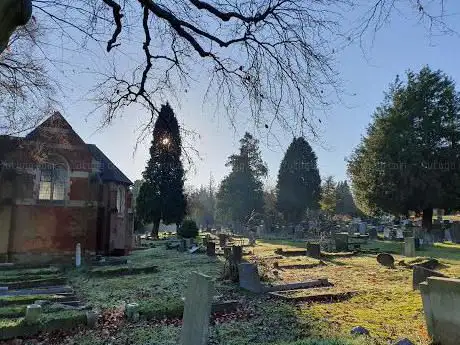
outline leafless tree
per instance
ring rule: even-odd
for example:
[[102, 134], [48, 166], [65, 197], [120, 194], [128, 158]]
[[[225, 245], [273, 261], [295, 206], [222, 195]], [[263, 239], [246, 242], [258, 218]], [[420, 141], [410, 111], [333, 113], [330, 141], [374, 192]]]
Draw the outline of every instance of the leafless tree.
[[44, 59], [40, 57], [41, 53], [37, 54], [36, 39], [42, 34], [34, 21], [30, 21], [27, 25], [15, 31], [10, 40], [8, 48], [0, 56], [0, 134], [13, 135], [22, 134], [34, 127], [42, 119], [49, 114], [55, 104], [54, 95], [55, 90], [52, 80], [46, 71]]
[[361, 38], [368, 32], [377, 32], [401, 8], [411, 11], [432, 30], [454, 33], [445, 22], [446, 10], [444, 0], [194, 0], [33, 0], [34, 14], [38, 21], [64, 33], [70, 40], [105, 44], [107, 52], [115, 56], [131, 53], [134, 48], [143, 54], [143, 59], [127, 66], [115, 62], [111, 71], [104, 74], [95, 88], [95, 99], [105, 110], [105, 122], [109, 123], [126, 107], [135, 102], [146, 107], [152, 113], [151, 125], [162, 100], [177, 91], [183, 92], [197, 84], [207, 84], [208, 100], [224, 108], [233, 124], [237, 110], [241, 105], [248, 106], [253, 120], [270, 129], [274, 122], [289, 130], [295, 123], [314, 132], [317, 119], [314, 112], [318, 105], [327, 105], [340, 88], [334, 64], [334, 54], [342, 47]]

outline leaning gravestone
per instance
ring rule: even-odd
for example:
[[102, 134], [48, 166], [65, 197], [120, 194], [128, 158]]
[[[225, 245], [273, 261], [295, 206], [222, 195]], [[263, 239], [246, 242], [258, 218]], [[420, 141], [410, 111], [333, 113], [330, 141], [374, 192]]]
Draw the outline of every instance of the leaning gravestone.
[[413, 290], [418, 290], [419, 288], [419, 284], [427, 280], [428, 277], [442, 277], [446, 278], [448, 277], [439, 272], [422, 267], [423, 266], [414, 265], [413, 268]]
[[395, 260], [393, 256], [387, 253], [381, 253], [377, 255], [377, 262], [382, 265], [393, 269]]
[[214, 290], [213, 284], [210, 277], [196, 272], [192, 272], [192, 275], [188, 283], [188, 287], [186, 292], [183, 319], [183, 324], [181, 334], [181, 345], [206, 345], [208, 340], [209, 321], [210, 317]]
[[238, 266], [240, 287], [252, 292], [259, 293], [263, 291], [262, 286], [258, 272], [257, 266], [253, 264], [249, 263], [242, 263]]
[[307, 245], [307, 254], [308, 256], [316, 259], [320, 259], [321, 255], [320, 244], [316, 243], [312, 243], [308, 242]]

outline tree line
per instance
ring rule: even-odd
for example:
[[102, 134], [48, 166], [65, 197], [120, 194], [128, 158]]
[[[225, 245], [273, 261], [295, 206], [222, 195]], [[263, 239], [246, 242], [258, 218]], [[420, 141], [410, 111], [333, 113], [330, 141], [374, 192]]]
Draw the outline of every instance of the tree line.
[[247, 131], [241, 139], [239, 151], [229, 156], [226, 165], [231, 170], [216, 188], [212, 176], [208, 186], [184, 190], [185, 174], [181, 160], [181, 143], [179, 125], [171, 107], [167, 104], [162, 107], [154, 127], [149, 159], [141, 181], [136, 181], [133, 191], [136, 201], [136, 228], [146, 223], [153, 223], [152, 235], [157, 236], [160, 221], [166, 224], [180, 224], [186, 216], [195, 220], [200, 226], [208, 228], [217, 224], [231, 226], [236, 229], [246, 226], [250, 220], [264, 221], [269, 226], [276, 224], [294, 224], [306, 219], [306, 211], [321, 210], [330, 215], [335, 213], [353, 215], [357, 212], [350, 189], [346, 181], [335, 183], [332, 177], [327, 177], [322, 185], [317, 162], [317, 157], [307, 140], [302, 137], [294, 138], [281, 161], [275, 188], [264, 188], [263, 180], [268, 174], [267, 164], [263, 161], [258, 140]]

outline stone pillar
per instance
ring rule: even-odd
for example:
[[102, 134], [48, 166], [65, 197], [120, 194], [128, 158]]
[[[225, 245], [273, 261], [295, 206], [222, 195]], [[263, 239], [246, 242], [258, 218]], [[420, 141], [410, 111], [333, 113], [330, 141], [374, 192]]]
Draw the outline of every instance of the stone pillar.
[[181, 334], [181, 345], [206, 345], [208, 341], [209, 322], [214, 291], [214, 287], [210, 277], [196, 272], [192, 272], [192, 276], [189, 280], [185, 298], [184, 312], [183, 317], [183, 322]]
[[414, 257], [415, 255], [415, 238], [413, 237], [406, 237], [404, 243], [404, 250], [403, 255], [409, 257]]

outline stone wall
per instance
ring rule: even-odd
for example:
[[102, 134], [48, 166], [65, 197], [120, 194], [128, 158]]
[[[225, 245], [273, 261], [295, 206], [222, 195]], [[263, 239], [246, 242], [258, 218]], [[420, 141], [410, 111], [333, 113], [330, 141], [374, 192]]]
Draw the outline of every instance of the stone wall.
[[429, 277], [426, 282], [419, 285], [422, 296], [423, 305], [428, 332], [433, 339], [435, 343], [439, 343], [443, 345], [456, 345], [460, 344], [460, 279], [453, 279], [437, 277]]

